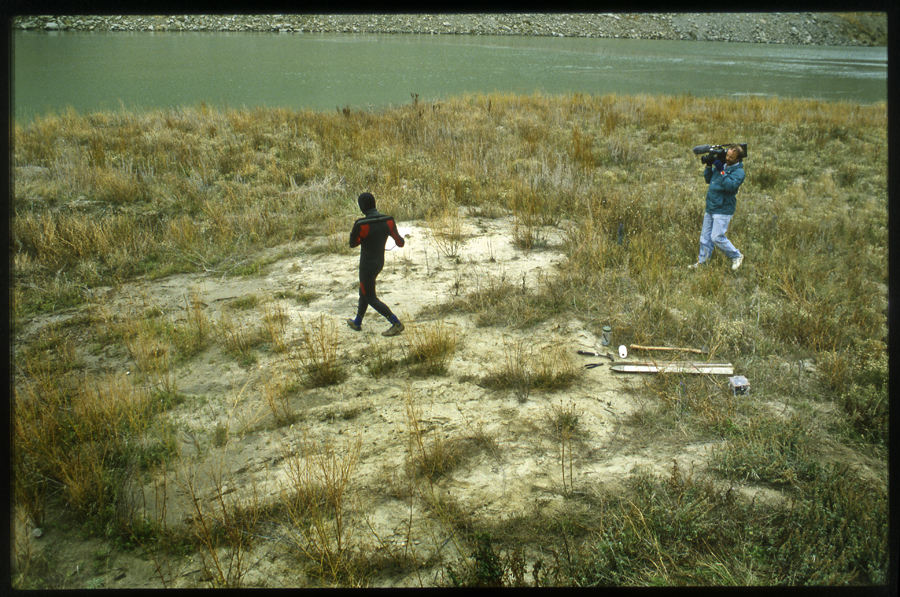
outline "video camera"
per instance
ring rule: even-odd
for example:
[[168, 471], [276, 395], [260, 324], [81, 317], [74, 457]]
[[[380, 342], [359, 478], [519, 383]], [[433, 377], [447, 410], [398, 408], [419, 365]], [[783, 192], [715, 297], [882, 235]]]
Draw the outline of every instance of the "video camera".
[[701, 162], [705, 165], [711, 165], [717, 160], [724, 162], [728, 148], [738, 146], [742, 149], [743, 157], [747, 157], [747, 143], [741, 143], [739, 144], [709, 145], [701, 145], [693, 148], [693, 153], [696, 155], [706, 154], [701, 156]]

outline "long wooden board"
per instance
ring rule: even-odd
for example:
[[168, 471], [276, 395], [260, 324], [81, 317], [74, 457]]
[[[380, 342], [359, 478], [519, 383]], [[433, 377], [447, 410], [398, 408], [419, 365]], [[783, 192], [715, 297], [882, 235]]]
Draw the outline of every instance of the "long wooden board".
[[659, 363], [647, 362], [616, 363], [609, 368], [613, 371], [624, 373], [681, 373], [704, 374], [714, 374], [733, 375], [733, 365], [729, 363], [678, 362]]

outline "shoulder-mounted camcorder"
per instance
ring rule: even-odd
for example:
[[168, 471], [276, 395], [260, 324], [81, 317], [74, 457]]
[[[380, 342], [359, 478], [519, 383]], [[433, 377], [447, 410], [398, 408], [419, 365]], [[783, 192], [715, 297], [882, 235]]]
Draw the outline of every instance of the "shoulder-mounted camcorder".
[[711, 165], [717, 160], [724, 162], [728, 150], [732, 147], [739, 146], [742, 151], [742, 158], [747, 157], [747, 143], [733, 144], [711, 145], [701, 145], [693, 148], [694, 155], [701, 155], [701, 162], [705, 165]]

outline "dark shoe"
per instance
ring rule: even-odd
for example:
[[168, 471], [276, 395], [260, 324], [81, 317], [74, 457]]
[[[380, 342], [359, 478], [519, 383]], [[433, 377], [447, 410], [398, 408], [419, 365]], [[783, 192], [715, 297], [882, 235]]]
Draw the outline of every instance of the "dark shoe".
[[356, 324], [354, 320], [352, 319], [347, 319], [346, 321], [349, 327], [355, 331], [361, 331], [361, 325]]
[[405, 329], [403, 324], [401, 322], [397, 322], [391, 326], [388, 330], [382, 332], [382, 335], [387, 337], [396, 336], [400, 334]]

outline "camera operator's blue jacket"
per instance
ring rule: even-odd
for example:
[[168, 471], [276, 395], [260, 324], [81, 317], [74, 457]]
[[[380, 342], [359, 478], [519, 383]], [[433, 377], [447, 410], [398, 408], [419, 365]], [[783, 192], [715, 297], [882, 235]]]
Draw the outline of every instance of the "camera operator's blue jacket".
[[734, 215], [736, 207], [736, 193], [744, 180], [745, 174], [742, 163], [738, 161], [735, 165], [725, 167], [724, 174], [708, 166], [704, 171], [704, 177], [709, 186], [706, 198], [706, 212], [711, 214]]

